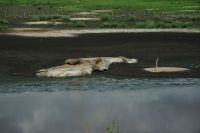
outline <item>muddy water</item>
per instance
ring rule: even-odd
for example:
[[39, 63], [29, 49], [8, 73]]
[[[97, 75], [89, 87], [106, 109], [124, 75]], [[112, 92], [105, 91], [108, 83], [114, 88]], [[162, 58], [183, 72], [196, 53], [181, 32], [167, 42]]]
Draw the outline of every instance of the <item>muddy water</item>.
[[[113, 65], [109, 71], [103, 74], [113, 76], [136, 77], [136, 78], [141, 77], [145, 78], [150, 77], [180, 77], [189, 77], [191, 78], [196, 77], [200, 77], [200, 34], [174, 33], [126, 33], [122, 34], [87, 34], [72, 38], [30, 38], [6, 36], [0, 36], [0, 73], [3, 73], [7, 75], [21, 75], [30, 76], [34, 75], [36, 70], [57, 65], [63, 64], [66, 58], [92, 57], [97, 56], [125, 56], [131, 58], [137, 58], [139, 62], [138, 64], [131, 64], [127, 65], [121, 64]], [[191, 69], [192, 71], [185, 73], [163, 74], [152, 74], [141, 71], [145, 67], [155, 67], [155, 59], [160, 56], [158, 66], [183, 67]]]
[[[114, 121], [115, 128], [119, 129], [121, 133], [200, 133], [200, 88], [200, 68], [200, 51], [199, 47], [200, 38], [199, 34], [148, 33], [144, 34], [103, 34], [85, 35], [74, 38], [27, 38], [4, 36], [0, 36], [0, 133], [105, 133], [107, 128], [112, 126]], [[140, 63], [130, 65], [120, 64], [112, 65], [108, 72], [101, 73], [97, 73], [87, 76], [64, 78], [38, 78], [34, 76], [35, 71], [42, 68], [62, 64], [66, 57], [111, 56], [121, 56], [119, 55], [138, 58]], [[192, 70], [187, 73], [155, 74], [144, 73], [141, 68], [153, 66], [158, 55], [160, 58], [159, 66], [173, 66], [186, 67]]]

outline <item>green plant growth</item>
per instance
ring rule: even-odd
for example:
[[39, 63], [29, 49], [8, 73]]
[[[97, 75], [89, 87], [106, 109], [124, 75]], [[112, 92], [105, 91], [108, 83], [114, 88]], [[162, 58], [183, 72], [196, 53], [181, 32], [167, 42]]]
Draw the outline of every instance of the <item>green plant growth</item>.
[[120, 22], [118, 25], [118, 27], [123, 28], [124, 28], [128, 27], [128, 23], [124, 22]]
[[75, 23], [74, 21], [74, 26], [80, 28], [85, 27], [86, 26], [85, 22], [81, 21], [76, 21]]
[[140, 23], [136, 23], [135, 27], [138, 28], [145, 28], [146, 27], [146, 23], [142, 22], [138, 22]]
[[35, 5], [39, 6], [44, 5], [53, 6], [59, 9], [61, 8], [65, 10], [77, 11], [78, 10], [86, 11], [94, 9], [101, 9], [103, 10], [108, 9], [133, 10], [148, 10], [150, 7], [152, 10], [161, 11], [177, 11], [186, 9], [192, 9], [198, 11], [199, 9], [199, 4], [200, 4], [199, 0], [0, 0], [0, 5]]
[[69, 22], [70, 21], [70, 17], [69, 16], [65, 16], [61, 19], [65, 22]]
[[34, 15], [32, 16], [31, 17], [31, 21], [35, 21], [33, 22], [37, 21], [40, 21], [40, 17], [35, 15]]
[[130, 16], [128, 19], [128, 21], [136, 21], [136, 17], [134, 16]]
[[155, 22], [151, 20], [152, 21], [147, 21], [146, 28], [155, 28], [156, 26]]
[[171, 28], [181, 28], [183, 26], [181, 21], [174, 21], [173, 23], [172, 21]]
[[114, 120], [111, 127], [107, 127], [106, 129], [106, 133], [120, 133], [120, 130], [118, 126], [117, 126], [115, 121]]
[[114, 28], [118, 27], [118, 24], [117, 23], [109, 22], [104, 22], [99, 26], [102, 28]]
[[101, 15], [100, 18], [102, 21], [110, 21], [112, 18], [112, 16], [107, 14], [103, 15]]
[[8, 21], [4, 19], [0, 19], [0, 31], [3, 31], [7, 29], [8, 27]]

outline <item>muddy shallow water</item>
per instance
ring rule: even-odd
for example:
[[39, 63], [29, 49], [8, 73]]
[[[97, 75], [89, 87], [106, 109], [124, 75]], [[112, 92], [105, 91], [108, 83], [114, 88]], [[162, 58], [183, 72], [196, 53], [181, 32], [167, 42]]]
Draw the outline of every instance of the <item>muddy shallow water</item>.
[[[125, 56], [131, 58], [137, 58], [139, 62], [138, 64], [119, 64], [113, 65], [109, 71], [102, 74], [114, 76], [133, 77], [141, 77], [145, 78], [150, 77], [200, 77], [200, 43], [200, 34], [196, 33], [120, 33], [116, 33], [114, 34], [89, 34], [81, 35], [77, 37], [67, 38], [34, 38], [24, 37], [4, 36], [0, 36], [0, 73], [11, 75], [34, 75], [36, 71], [43, 68], [50, 67], [57, 65], [63, 64], [66, 58], [88, 57], [105, 56]], [[191, 69], [191, 71], [187, 73], [161, 74], [153, 74], [146, 72], [142, 71], [143, 68], [148, 67], [155, 67], [155, 61], [158, 56], [159, 58], [159, 66], [180, 67], [185, 67]]]
[[[138, 34], [93, 34], [83, 35], [76, 38], [29, 38], [5, 36], [0, 36], [0, 133], [105, 133], [107, 128], [112, 126], [114, 120], [115, 128], [119, 128], [120, 133], [200, 133], [200, 88], [200, 53], [200, 34], [172, 33], [140, 33]], [[99, 56], [121, 56], [134, 57], [139, 59], [139, 64], [118, 64], [114, 65], [106, 72], [97, 72], [87, 76], [59, 78], [39, 78], [34, 76], [35, 71], [42, 68], [58, 65], [63, 63], [65, 58]], [[142, 68], [154, 66], [155, 59], [160, 56], [160, 66], [174, 66], [190, 68], [191, 72], [177, 73], [168, 73], [152, 74], [142, 71]]]

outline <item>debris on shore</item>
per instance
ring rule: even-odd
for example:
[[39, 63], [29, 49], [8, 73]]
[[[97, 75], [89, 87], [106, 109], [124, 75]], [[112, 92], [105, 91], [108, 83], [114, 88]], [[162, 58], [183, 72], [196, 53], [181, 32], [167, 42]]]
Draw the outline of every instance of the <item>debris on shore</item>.
[[101, 71], [108, 70], [110, 65], [116, 63], [129, 63], [127, 64], [137, 63], [137, 59], [130, 59], [125, 57], [119, 56], [121, 57], [99, 57], [87, 58], [69, 59], [66, 60], [64, 65], [54, 67], [45, 69], [42, 69], [37, 72], [36, 71], [36, 76], [41, 77], [60, 77], [75, 76], [79, 76], [83, 75], [90, 74], [94, 71]]

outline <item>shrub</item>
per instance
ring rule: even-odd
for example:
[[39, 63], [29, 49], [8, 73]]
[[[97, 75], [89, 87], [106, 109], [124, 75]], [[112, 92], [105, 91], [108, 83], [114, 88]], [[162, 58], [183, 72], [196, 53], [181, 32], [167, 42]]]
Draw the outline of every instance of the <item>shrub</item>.
[[118, 24], [117, 23], [113, 23], [105, 22], [101, 24], [100, 27], [103, 28], [114, 28], [118, 27]]
[[41, 16], [39, 17], [41, 21], [46, 21], [46, 17], [45, 16]]
[[161, 28], [171, 28], [171, 24], [169, 23], [163, 22], [159, 22], [156, 26], [156, 27]]
[[136, 19], [136, 17], [134, 16], [130, 16], [128, 19], [128, 21], [135, 21]]
[[46, 16], [46, 20], [48, 21], [53, 19], [53, 17], [51, 16]]
[[85, 22], [82, 21], [78, 21], [74, 23], [75, 27], [85, 27]]
[[200, 16], [193, 16], [195, 17], [191, 17], [190, 20], [195, 21], [200, 21]]
[[153, 19], [154, 21], [158, 21], [162, 19], [161, 18], [160, 16], [154, 16]]
[[40, 21], [40, 17], [38, 16], [34, 16], [36, 15], [32, 16], [31, 15], [31, 20], [34, 21]]
[[107, 21], [111, 20], [112, 16], [107, 14], [103, 15], [101, 15], [100, 18], [102, 21]]
[[156, 26], [155, 22], [153, 21], [147, 21], [146, 28], [155, 28]]
[[0, 25], [0, 31], [3, 31], [7, 29], [8, 28], [7, 25]]
[[52, 19], [61, 19], [63, 17], [61, 16], [52, 16]]
[[61, 19], [65, 22], [69, 22], [70, 21], [70, 17], [69, 16], [65, 16]]
[[136, 28], [145, 28], [146, 26], [146, 24], [142, 22], [136, 24]]
[[118, 27], [123, 27], [121, 28], [128, 27], [128, 24], [126, 22], [122, 22], [118, 24]]
[[37, 7], [37, 10], [41, 10], [43, 8], [41, 7]]
[[178, 21], [174, 21], [171, 25], [171, 28], [181, 28], [182, 26], [182, 22]]
[[7, 28], [8, 22], [8, 21], [4, 19], [0, 19], [0, 31], [6, 30], [8, 27]]
[[175, 20], [167, 18], [163, 20], [165, 21], [163, 22], [167, 23], [171, 23]]
[[190, 17], [188, 17], [190, 16], [180, 15], [175, 18], [183, 20], [190, 19]]
[[0, 25], [7, 25], [8, 23], [8, 21], [4, 19], [0, 19]]

